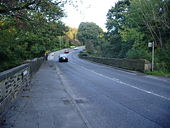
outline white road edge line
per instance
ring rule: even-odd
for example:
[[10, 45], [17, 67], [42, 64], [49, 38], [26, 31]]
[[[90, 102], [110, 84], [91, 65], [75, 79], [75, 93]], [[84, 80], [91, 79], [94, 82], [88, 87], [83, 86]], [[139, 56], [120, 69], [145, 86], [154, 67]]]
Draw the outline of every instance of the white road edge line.
[[86, 118], [79, 106], [76, 102], [74, 96], [73, 97], [73, 92], [71, 88], [69, 87], [67, 82], [64, 80], [64, 76], [61, 74], [59, 73], [61, 72], [59, 68], [57, 67], [59, 66], [56, 66], [57, 76], [58, 74], [60, 78], [63, 85], [65, 89], [67, 94], [70, 96], [71, 100], [71, 101], [74, 105], [77, 111], [80, 116], [86, 127], [87, 128], [92, 128], [92, 127], [89, 122]]
[[[165, 99], [170, 101], [170, 98], [160, 95], [150, 91], [148, 91], [144, 89], [139, 88], [137, 87], [124, 82], [123, 82], [120, 80], [116, 78], [112, 78], [104, 75], [96, 72], [93, 70], [88, 69], [83, 66], [79, 65], [80, 67], [85, 69], [96, 74], [100, 76], [108, 79], [123, 85], [128, 86], [135, 89], [139, 90], [146, 93], [151, 94], [158, 97]], [[76, 63], [72, 62], [71, 63], [78, 65]]]

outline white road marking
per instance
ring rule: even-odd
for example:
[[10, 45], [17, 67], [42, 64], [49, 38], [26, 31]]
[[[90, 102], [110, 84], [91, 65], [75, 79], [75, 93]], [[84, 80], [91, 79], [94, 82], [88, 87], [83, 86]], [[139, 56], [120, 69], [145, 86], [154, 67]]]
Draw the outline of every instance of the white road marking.
[[[148, 91], [144, 89], [142, 89], [138, 87], [131, 85], [120, 80], [116, 78], [112, 78], [96, 72], [93, 70], [89, 70], [91, 69], [86, 68], [83, 66], [79, 65], [80, 67], [84, 69], [90, 71], [88, 72], [92, 72], [100, 76], [113, 81], [126, 86], [133, 88], [146, 93], [151, 94], [158, 97], [165, 99], [170, 101], [170, 98], [160, 95], [150, 91]], [[76, 63], [72, 62], [71, 63], [78, 65]]]
[[66, 93], [70, 96], [71, 100], [71, 101], [74, 105], [82, 120], [83, 120], [86, 127], [87, 128], [92, 128], [92, 127], [87, 119], [82, 111], [79, 106], [76, 102], [74, 96], [73, 97], [74, 94], [72, 90], [69, 86], [68, 82], [64, 79], [64, 77], [61, 72], [59, 68], [58, 67], [57, 65], [56, 67], [56, 71], [58, 75], [59, 75], [63, 86], [64, 86]]

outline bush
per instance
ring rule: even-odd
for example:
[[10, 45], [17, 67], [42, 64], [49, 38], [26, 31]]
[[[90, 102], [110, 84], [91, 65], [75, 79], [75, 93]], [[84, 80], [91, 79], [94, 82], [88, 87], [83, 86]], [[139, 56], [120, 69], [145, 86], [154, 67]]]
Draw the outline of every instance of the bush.
[[129, 50], [127, 54], [127, 57], [131, 59], [142, 59], [151, 60], [151, 53], [150, 55], [146, 49], [139, 48], [135, 49], [133, 49], [133, 48]]
[[79, 56], [79, 57], [83, 57], [88, 56], [88, 53], [85, 51], [80, 51]]
[[158, 53], [157, 51], [158, 58], [159, 68], [162, 68], [168, 72], [170, 72], [170, 44], [166, 45], [164, 48], [158, 49]]

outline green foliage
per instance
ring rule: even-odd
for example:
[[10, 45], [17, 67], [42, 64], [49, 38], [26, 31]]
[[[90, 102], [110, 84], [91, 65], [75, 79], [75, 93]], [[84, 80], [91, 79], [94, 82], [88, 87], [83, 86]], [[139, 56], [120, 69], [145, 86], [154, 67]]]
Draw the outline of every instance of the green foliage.
[[170, 77], [170, 73], [169, 73], [162, 71], [154, 71], [152, 72], [147, 72], [148, 75], [163, 76]]
[[147, 46], [148, 42], [154, 41], [156, 45], [155, 54], [155, 61], [157, 69], [166, 72], [170, 72], [170, 48], [169, 44], [170, 38], [170, 20], [169, 16], [170, 12], [170, 1], [166, 0], [148, 0], [150, 1], [144, 0], [119, 0], [108, 12], [107, 17], [107, 21], [106, 26], [108, 31], [106, 35], [106, 38], [108, 41], [103, 48], [103, 56], [106, 56], [118, 58], [123, 58], [144, 59], [151, 60], [151, 53]]
[[79, 26], [78, 30], [77, 35], [78, 40], [84, 44], [85, 44], [86, 48], [88, 53], [93, 54], [99, 54], [99, 49], [100, 49], [99, 47], [102, 43], [103, 42], [103, 38], [104, 34], [102, 29], [97, 25], [96, 24], [91, 22], [92, 23], [86, 22], [82, 22]]
[[[21, 64], [24, 60], [29, 59], [36, 57], [44, 56], [45, 50], [51, 51], [65, 47], [69, 47], [70, 43], [63, 37], [68, 30], [68, 29], [60, 20], [64, 15], [63, 11], [58, 3], [50, 0], [43, 0], [33, 1], [33, 4], [29, 1], [21, 1], [13, 0], [12, 4], [8, 1], [4, 1], [0, 2], [0, 39], [0, 57], [1, 55], [0, 64], [0, 71], [10, 68], [17, 65]], [[61, 43], [60, 37], [62, 38], [63, 42]], [[26, 4], [29, 4], [29, 6], [25, 7]]]
[[[109, 52], [106, 54], [110, 57], [118, 58], [122, 58], [126, 57], [126, 53], [128, 52], [128, 49], [132, 47], [132, 41], [129, 41], [129, 42], [125, 44], [125, 41], [128, 40], [129, 37], [125, 37], [127, 36], [126, 33], [123, 33], [122, 30], [128, 28], [123, 27], [125, 24], [125, 18], [127, 11], [127, 10], [129, 6], [129, 1], [127, 0], [124, 0], [117, 2], [114, 7], [113, 7], [108, 11], [107, 16], [107, 20], [106, 27], [108, 30], [107, 34], [106, 35], [106, 39], [107, 39], [109, 43], [105, 50]], [[123, 39], [121, 38], [123, 37]], [[122, 37], [121, 36], [122, 34]]]
[[[168, 15], [170, 8], [169, 10], [170, 5], [170, 1], [166, 0], [162, 1], [163, 0], [157, 1], [159, 0], [148, 0], [150, 1], [142, 0], [131, 0], [131, 13], [133, 13], [135, 11], [138, 22], [137, 20], [138, 25], [143, 24], [143, 27], [144, 25], [147, 32], [157, 44], [158, 45], [161, 47], [167, 43], [167, 37], [170, 33], [168, 32], [170, 27], [169, 20], [170, 22], [170, 19]], [[132, 16], [131, 17], [134, 19]]]
[[156, 54], [158, 57], [157, 56], [158, 60], [158, 66], [157, 64], [158, 69], [163, 69], [161, 70], [170, 72], [170, 43], [168, 43], [165, 47], [158, 49]]
[[139, 48], [133, 49], [135, 48], [131, 49], [127, 52], [127, 57], [133, 59], [139, 59], [144, 58], [148, 60], [150, 60], [150, 58], [151, 58], [149, 53], [148, 53], [146, 49]]
[[82, 50], [84, 51], [79, 51], [81, 52], [77, 55], [80, 57], [86, 57], [90, 55], [86, 52], [88, 51]]

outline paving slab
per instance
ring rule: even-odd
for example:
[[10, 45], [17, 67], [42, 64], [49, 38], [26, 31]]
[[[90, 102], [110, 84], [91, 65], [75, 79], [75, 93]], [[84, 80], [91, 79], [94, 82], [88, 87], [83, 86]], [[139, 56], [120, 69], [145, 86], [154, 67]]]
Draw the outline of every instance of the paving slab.
[[56, 65], [54, 61], [46, 61], [41, 67], [37, 73], [36, 73], [32, 79], [31, 85], [30, 87], [25, 89], [21, 95], [19, 95], [17, 99], [10, 109], [8, 113], [6, 115], [5, 121], [0, 127], [3, 128], [85, 128], [85, 125], [79, 114], [74, 106], [71, 102], [67, 102], [65, 101], [69, 101], [70, 97], [62, 84], [63, 84], [61, 80], [60, 79], [59, 75], [57, 75], [56, 66], [55, 68]]

